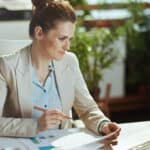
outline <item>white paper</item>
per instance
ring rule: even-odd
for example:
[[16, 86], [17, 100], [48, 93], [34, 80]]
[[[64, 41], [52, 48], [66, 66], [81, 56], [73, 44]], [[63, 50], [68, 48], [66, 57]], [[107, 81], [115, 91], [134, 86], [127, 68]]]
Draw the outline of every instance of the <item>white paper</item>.
[[[86, 129], [67, 129], [61, 130], [55, 129], [57, 130], [52, 130], [40, 133], [35, 138], [31, 139], [20, 139], [20, 142], [24, 144], [30, 150], [38, 150], [43, 148], [44, 150], [44, 146], [48, 146], [50, 147], [52, 146], [59, 150], [80, 150], [78, 149], [87, 150], [91, 150], [96, 149], [103, 146], [105, 144], [101, 143], [99, 143], [106, 139], [112, 136], [116, 131], [106, 136], [98, 136], [94, 134], [90, 131]], [[33, 140], [38, 141], [36, 144]]]
[[[64, 136], [65, 135], [66, 135], [80, 131], [80, 129], [62, 129], [64, 130], [52, 129], [54, 130], [50, 130], [42, 132], [41, 131], [38, 135], [37, 133], [37, 136], [31, 139], [32, 138], [23, 138], [19, 139], [20, 143], [21, 143], [26, 147], [27, 147], [28, 150], [39, 150], [41, 148], [42, 150], [42, 147], [47, 146], [51, 146], [52, 141], [54, 141], [59, 138]], [[33, 141], [37, 141], [36, 143]], [[41, 138], [42, 137], [44, 138]]]
[[75, 133], [68, 135], [62, 137], [53, 142], [52, 141], [52, 145], [53, 145], [58, 148], [61, 149], [62, 149], [66, 150], [75, 148], [83, 146], [87, 144], [95, 142], [96, 138], [95, 137], [84, 132], [78, 132], [80, 133]]
[[81, 147], [91, 144], [98, 142], [100, 146], [103, 146], [104, 144], [99, 142], [103, 142], [106, 139], [110, 137], [116, 133], [117, 131], [111, 133], [105, 136], [96, 136], [93, 134], [88, 133], [90, 132], [80, 131], [82, 132], [75, 133], [61, 137], [62, 138], [59, 138], [53, 142], [51, 144], [55, 147], [61, 150], [70, 150], [72, 149]]

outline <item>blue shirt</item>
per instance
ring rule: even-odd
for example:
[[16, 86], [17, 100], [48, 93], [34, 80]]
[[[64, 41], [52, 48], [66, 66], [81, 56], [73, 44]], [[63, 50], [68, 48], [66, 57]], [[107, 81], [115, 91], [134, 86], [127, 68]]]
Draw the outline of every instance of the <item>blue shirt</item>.
[[[38, 106], [42, 108], [50, 110], [53, 109], [57, 109], [61, 111], [62, 111], [62, 107], [59, 95], [57, 90], [56, 85], [54, 74], [54, 70], [50, 68], [51, 66], [50, 64], [49, 66], [50, 70], [50, 74], [48, 76], [44, 85], [43, 87], [40, 82], [38, 80], [36, 76], [34, 68], [32, 66], [32, 80], [33, 96], [32, 94], [33, 100], [33, 107], [36, 106]], [[38, 119], [43, 113], [43, 112], [33, 109], [32, 110], [32, 117], [36, 119]]]

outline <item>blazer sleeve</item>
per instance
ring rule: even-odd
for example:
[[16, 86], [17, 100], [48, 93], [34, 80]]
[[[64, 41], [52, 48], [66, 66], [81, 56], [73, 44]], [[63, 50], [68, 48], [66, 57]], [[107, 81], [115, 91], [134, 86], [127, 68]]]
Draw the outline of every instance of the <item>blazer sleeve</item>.
[[106, 122], [110, 121], [102, 112], [98, 107], [98, 105], [97, 105], [92, 97], [89, 92], [86, 84], [84, 80], [81, 72], [79, 66], [78, 60], [74, 54], [73, 60], [72, 64], [74, 65], [72, 66], [74, 71], [75, 81], [75, 98], [74, 107], [77, 113], [82, 120], [85, 124], [87, 128], [88, 128], [97, 134], [101, 133], [99, 131], [100, 124], [106, 121]]
[[[4, 77], [4, 72], [2, 76], [2, 71], [3, 69], [1, 61], [0, 62], [0, 136], [17, 137], [34, 137], [36, 135], [37, 131], [37, 124], [36, 120], [29, 118], [11, 118], [3, 117], [4, 110], [5, 106], [5, 103], [7, 99], [8, 90], [7, 83]], [[15, 107], [14, 110], [15, 112]]]

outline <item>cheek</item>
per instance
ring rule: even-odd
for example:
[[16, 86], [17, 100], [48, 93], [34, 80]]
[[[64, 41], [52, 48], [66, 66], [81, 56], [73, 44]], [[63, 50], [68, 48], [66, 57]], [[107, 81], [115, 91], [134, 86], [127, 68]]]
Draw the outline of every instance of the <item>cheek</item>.
[[56, 44], [52, 42], [49, 42], [45, 43], [45, 46], [48, 52], [52, 54], [53, 53], [54, 53], [56, 48]]
[[54, 45], [49, 45], [49, 47], [47, 49], [47, 54], [53, 59], [57, 60], [59, 56], [59, 52], [57, 48], [56, 49], [56, 45], [52, 44]]
[[61, 49], [61, 43], [60, 42], [56, 40], [51, 40], [53, 41], [50, 40], [46, 40], [48, 41], [44, 42], [44, 46], [47, 52], [47, 56], [48, 54], [50, 58], [51, 56], [51, 58], [56, 60], [59, 59], [61, 58], [59, 57], [61, 57], [59, 52]]
[[54, 49], [52, 50], [56, 50], [60, 47], [60, 43], [56, 41], [49, 41], [48, 44], [49, 48]]

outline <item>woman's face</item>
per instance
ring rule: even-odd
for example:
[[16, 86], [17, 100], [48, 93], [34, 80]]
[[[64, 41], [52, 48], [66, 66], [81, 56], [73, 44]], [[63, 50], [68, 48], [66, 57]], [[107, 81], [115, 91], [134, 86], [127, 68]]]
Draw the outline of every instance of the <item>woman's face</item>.
[[75, 24], [71, 22], [59, 22], [55, 28], [51, 29], [46, 33], [43, 33], [43, 35], [40, 41], [39, 42], [42, 49], [42, 54], [48, 58], [49, 59], [60, 60], [64, 55], [66, 51], [70, 49], [70, 44], [71, 40], [73, 37], [74, 36]]

